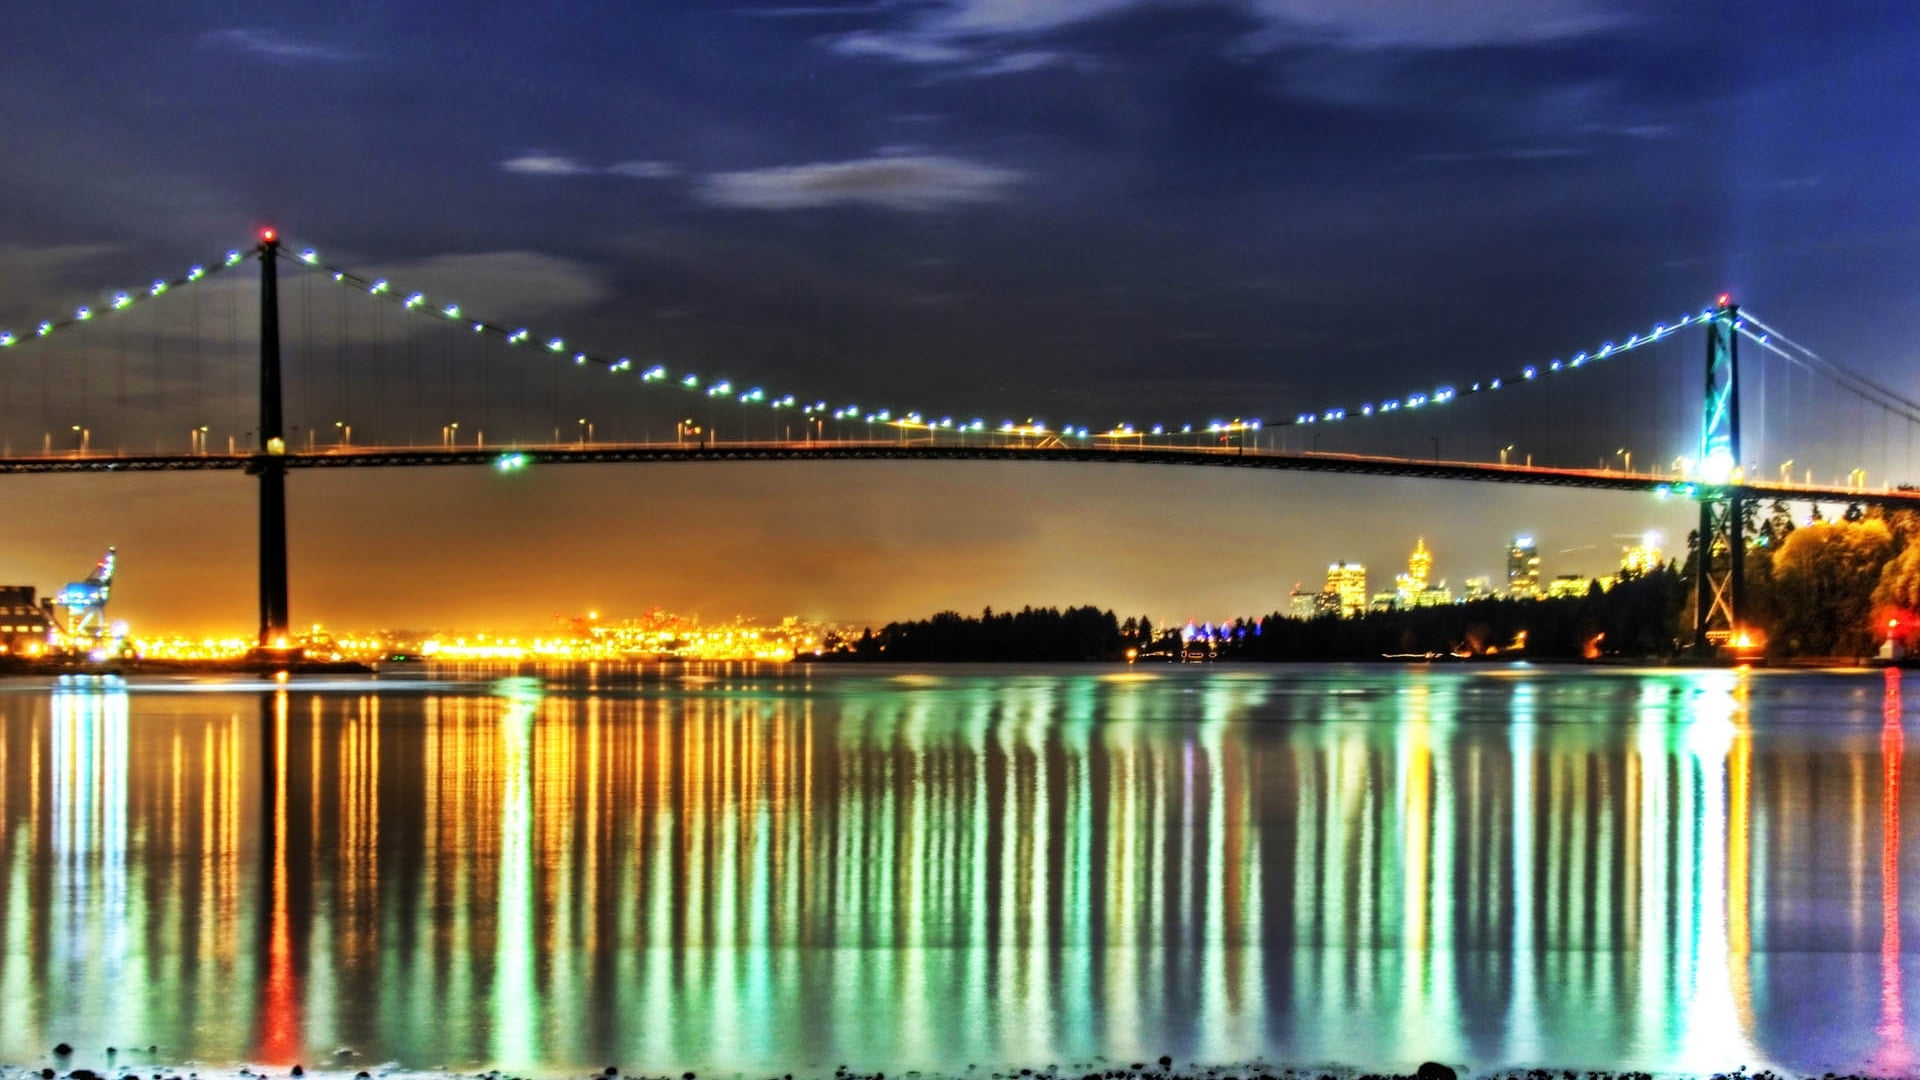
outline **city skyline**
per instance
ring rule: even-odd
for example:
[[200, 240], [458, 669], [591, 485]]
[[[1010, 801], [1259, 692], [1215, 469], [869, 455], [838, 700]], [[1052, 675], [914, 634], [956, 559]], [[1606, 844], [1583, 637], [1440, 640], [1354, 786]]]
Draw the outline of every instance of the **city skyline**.
[[[592, 566], [600, 531], [500, 511], [526, 491], [542, 492], [547, 507], [571, 505], [590, 514], [619, 513], [620, 495], [606, 492], [584, 507], [565, 493], [507, 484], [483, 470], [431, 470], [443, 483], [411, 506], [423, 516], [408, 537], [380, 531], [393, 506], [384, 497], [351, 503], [348, 517], [307, 507], [296, 475], [292, 508], [293, 623], [350, 629], [459, 627], [530, 632], [547, 627], [555, 614], [637, 615], [658, 606], [710, 622], [742, 617], [878, 625], [938, 612], [1086, 604], [1177, 623], [1285, 613], [1294, 583], [1318, 592], [1326, 565], [1341, 559], [1383, 569], [1402, 567], [1416, 535], [1435, 553], [1435, 575], [1458, 587], [1470, 576], [1490, 577], [1504, 590], [1504, 554], [1516, 530], [1478, 514], [1479, 485], [1372, 479], [1396, 506], [1424, 511], [1404, 528], [1369, 528], [1364, 544], [1301, 526], [1284, 505], [1249, 506], [1246, 498], [1264, 483], [1313, 488], [1352, 487], [1352, 479], [1196, 470], [1175, 505], [1139, 520], [1112, 523], [1069, 517], [1050, 521], [1049, 559], [1024, 563], [1026, 545], [995, 534], [1024, 510], [996, 505], [996, 491], [1027, 476], [1117, 498], [1136, 470], [1106, 466], [931, 465], [979, 500], [963, 513], [930, 496], [899, 524], [831, 484], [838, 471], [868, 466], [813, 467], [812, 523], [831, 535], [767, 547], [742, 528], [724, 551], [699, 553], [714, 563], [791, 567], [791, 578], [719, 572], [656, 580], [645, 575], [537, 574], [523, 581], [518, 570], [531, 555], [507, 558], [464, 535], [498, 514], [496, 543], [559, 546], [555, 561]], [[154, 630], [203, 634], [246, 631], [257, 615], [250, 579], [229, 587], [235, 562], [251, 571], [253, 497], [250, 481], [237, 475], [149, 477], [14, 477], [15, 484], [115, 487], [128, 513], [112, 522], [82, 520], [77, 509], [43, 515], [37, 540], [0, 539], [0, 584], [32, 584], [50, 596], [66, 581], [81, 579], [105, 546], [116, 546], [121, 567], [113, 598], [114, 617]], [[1638, 495], [1522, 489], [1539, 502], [1536, 522], [1606, 503], [1625, 520], [1664, 521], [1663, 535], [1685, 537], [1691, 506]], [[1582, 529], [1563, 550], [1558, 529], [1535, 530], [1548, 565], [1544, 573], [1610, 574], [1621, 562], [1616, 538]], [[745, 466], [701, 465], [657, 469], [666, 481], [721, 489], [746, 514], [778, 479]], [[178, 497], [165, 488], [191, 490], [204, 528], [183, 533], [145, 505]], [[1228, 520], [1253, 543], [1207, 543], [1185, 535], [1181, 514]], [[900, 572], [874, 575], [823, 552], [869, 535], [869, 559], [890, 559]], [[368, 557], [344, 568], [319, 556], [327, 546], [358, 546]], [[373, 485], [411, 494], [420, 474], [379, 472]], [[992, 567], [997, 575], [938, 573], [942, 559]], [[312, 481], [345, 486], [347, 478], [313, 474]], [[581, 468], [646, 474], [642, 466]]]

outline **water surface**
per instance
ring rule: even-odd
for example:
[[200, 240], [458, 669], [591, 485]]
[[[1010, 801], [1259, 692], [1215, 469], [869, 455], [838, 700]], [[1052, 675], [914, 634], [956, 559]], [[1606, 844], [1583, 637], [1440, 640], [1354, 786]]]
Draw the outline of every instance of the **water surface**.
[[756, 1074], [1146, 1060], [1407, 1066], [1430, 1057], [1462, 1065], [1909, 1071], [1916, 1047], [1911, 865], [1902, 861], [1904, 733], [1900, 675], [1515, 667], [883, 668], [718, 667], [547, 677], [207, 683], [48, 680], [0, 682], [0, 1062], [36, 1064], [62, 1039], [95, 1065], [107, 1045], [155, 1047], [162, 1062], [494, 1067], [558, 1074], [590, 1068]]

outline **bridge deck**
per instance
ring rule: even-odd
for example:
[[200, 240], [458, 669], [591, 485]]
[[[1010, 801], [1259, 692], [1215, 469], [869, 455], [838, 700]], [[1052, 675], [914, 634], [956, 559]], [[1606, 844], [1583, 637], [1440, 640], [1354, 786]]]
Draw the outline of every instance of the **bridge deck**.
[[[1699, 482], [1661, 474], [1328, 453], [1210, 448], [1091, 445], [941, 444], [871, 441], [867, 442], [727, 442], [703, 446], [690, 443], [604, 443], [477, 447], [340, 447], [282, 455], [288, 469], [324, 469], [494, 465], [507, 454], [522, 455], [525, 465], [796, 461], [1010, 461], [1030, 463], [1099, 462], [1117, 464], [1245, 468], [1538, 485], [1691, 496]], [[71, 452], [59, 454], [0, 458], [0, 473], [60, 473], [252, 470], [265, 454], [142, 454]], [[1837, 486], [1766, 482], [1738, 485], [1744, 496], [1762, 500], [1817, 501], [1920, 508], [1920, 490], [1855, 490]]]

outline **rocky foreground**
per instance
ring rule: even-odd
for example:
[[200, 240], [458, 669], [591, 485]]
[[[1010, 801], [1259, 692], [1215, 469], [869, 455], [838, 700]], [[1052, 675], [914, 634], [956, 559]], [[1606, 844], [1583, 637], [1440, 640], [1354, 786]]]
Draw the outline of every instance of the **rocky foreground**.
[[[894, 1073], [895, 1080], [1678, 1080], [1682, 1074], [1655, 1074], [1635, 1071], [1520, 1069], [1473, 1073], [1436, 1062], [1423, 1063], [1411, 1073], [1369, 1072], [1340, 1066], [1284, 1067], [1258, 1062], [1233, 1066], [1178, 1066], [1167, 1056], [1154, 1063], [1138, 1062], [1119, 1067], [1109, 1063], [994, 1070], [971, 1065], [952, 1072], [913, 1070]], [[117, 1048], [107, 1048], [105, 1067], [73, 1067], [73, 1050], [61, 1043], [49, 1057], [50, 1065], [0, 1065], [0, 1080], [432, 1080], [703, 1080], [696, 1072], [652, 1074], [609, 1066], [596, 1071], [564, 1070], [527, 1074], [496, 1070], [475, 1073], [452, 1070], [423, 1070], [386, 1066], [356, 1070], [292, 1066], [163, 1066], [112, 1063], [122, 1054]], [[1749, 1073], [1745, 1066], [1707, 1075], [1712, 1080], [1894, 1080], [1874, 1074], [1823, 1074], [1815, 1076], [1766, 1070]], [[802, 1072], [797, 1080], [888, 1080], [885, 1072], [862, 1073], [842, 1066], [830, 1073]], [[762, 1076], [746, 1074], [708, 1080], [796, 1080], [796, 1073]], [[143, 1056], [137, 1048], [127, 1054], [150, 1057], [156, 1048], [149, 1047]]]

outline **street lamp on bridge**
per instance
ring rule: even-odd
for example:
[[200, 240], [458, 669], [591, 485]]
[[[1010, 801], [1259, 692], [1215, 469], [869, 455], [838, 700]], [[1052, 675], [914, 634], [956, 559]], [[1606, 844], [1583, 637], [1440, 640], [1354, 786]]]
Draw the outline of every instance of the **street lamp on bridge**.
[[88, 452], [90, 444], [90, 430], [79, 424], [75, 424], [70, 428], [76, 435], [76, 451], [83, 454]]
[[352, 429], [350, 424], [344, 421], [336, 420], [333, 426], [341, 432], [341, 440], [339, 446], [346, 447], [351, 445], [351, 435]]
[[1630, 474], [1632, 473], [1631, 464], [1632, 451], [1627, 448], [1620, 448], [1615, 451], [1616, 456], [1623, 457], [1623, 472]]
[[1795, 459], [1788, 459], [1781, 463], [1779, 468], [1782, 485], [1787, 485], [1791, 483], [1790, 476], [1790, 469], [1795, 463]]
[[1500, 463], [1503, 467], [1508, 464], [1508, 457], [1511, 451], [1515, 448], [1515, 444], [1508, 444], [1499, 449]]
[[591, 421], [586, 418], [579, 418], [577, 422], [580, 438], [580, 445], [584, 446], [592, 442], [594, 437], [594, 427]]

